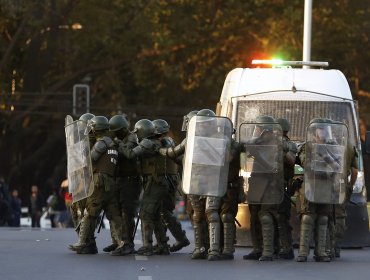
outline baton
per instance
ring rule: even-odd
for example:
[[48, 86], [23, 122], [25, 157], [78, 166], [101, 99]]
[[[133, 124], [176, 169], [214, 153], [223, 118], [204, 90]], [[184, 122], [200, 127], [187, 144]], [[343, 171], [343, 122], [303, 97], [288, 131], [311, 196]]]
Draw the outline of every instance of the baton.
[[102, 229], [103, 221], [105, 216], [105, 212], [104, 210], [99, 224], [99, 225], [97, 233], [100, 233], [101, 227]]
[[236, 224], [240, 227], [242, 227], [242, 226], [239, 221], [235, 218], [234, 219]]
[[136, 234], [138, 226], [140, 219], [140, 217], [138, 213], [137, 217], [134, 230], [132, 236], [133, 241], [134, 239], [134, 238]]

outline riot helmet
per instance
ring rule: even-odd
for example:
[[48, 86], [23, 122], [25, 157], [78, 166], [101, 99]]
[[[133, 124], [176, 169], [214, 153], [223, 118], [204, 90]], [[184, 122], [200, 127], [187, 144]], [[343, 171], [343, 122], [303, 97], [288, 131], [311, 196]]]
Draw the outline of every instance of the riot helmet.
[[157, 119], [152, 121], [153, 125], [154, 123], [155, 130], [155, 134], [159, 135], [164, 134], [169, 132], [170, 127], [168, 123], [165, 120], [161, 119]]
[[155, 129], [154, 125], [151, 120], [146, 119], [141, 119], [135, 124], [133, 132], [136, 133], [137, 136], [139, 140], [140, 140], [151, 137], [155, 135]]
[[122, 115], [116, 115], [112, 117], [111, 118], [109, 121], [109, 130], [112, 131], [117, 131], [122, 129], [128, 132], [129, 124], [126, 118]]
[[95, 117], [95, 115], [91, 113], [86, 113], [82, 115], [81, 115], [79, 119], [81, 121], [83, 121], [87, 123], [88, 121]]
[[288, 120], [284, 118], [280, 118], [276, 119], [276, 122], [279, 123], [281, 127], [283, 132], [289, 132], [291, 127], [290, 128], [290, 124]]
[[189, 112], [188, 114], [183, 117], [183, 122], [181, 131], [187, 131], [188, 124], [190, 120], [193, 116], [197, 115], [198, 111], [196, 110]]
[[311, 120], [309, 125], [310, 129], [314, 136], [314, 139], [318, 142], [325, 142], [331, 139], [332, 139], [332, 132], [331, 125], [333, 122], [332, 120], [323, 118], [315, 118]]
[[259, 137], [265, 133], [268, 132], [272, 132], [273, 130], [273, 124], [275, 123], [274, 119], [270, 116], [264, 115], [259, 115], [261, 116], [257, 116], [255, 121], [256, 123], [253, 133], [253, 137], [255, 138]]
[[98, 132], [105, 131], [109, 129], [109, 123], [108, 119], [104, 116], [96, 116], [89, 120], [88, 122], [88, 126], [91, 127], [92, 131], [94, 132]]
[[211, 117], [215, 117], [216, 115], [212, 110], [208, 109], [203, 109], [201, 110], [195, 115], [200, 116]]

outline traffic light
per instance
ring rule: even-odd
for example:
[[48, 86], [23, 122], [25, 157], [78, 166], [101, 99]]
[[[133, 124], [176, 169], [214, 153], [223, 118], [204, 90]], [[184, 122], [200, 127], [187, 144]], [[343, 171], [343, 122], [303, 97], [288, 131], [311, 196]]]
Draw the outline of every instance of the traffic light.
[[73, 86], [73, 109], [72, 111], [73, 115], [78, 116], [83, 114], [89, 112], [90, 108], [90, 90], [89, 85], [81, 84], [77, 84]]

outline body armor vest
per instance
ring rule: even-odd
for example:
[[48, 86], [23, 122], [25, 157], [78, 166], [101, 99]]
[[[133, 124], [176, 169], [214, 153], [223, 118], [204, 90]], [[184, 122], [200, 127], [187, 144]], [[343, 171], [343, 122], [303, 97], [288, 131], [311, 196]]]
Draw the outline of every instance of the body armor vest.
[[123, 157], [119, 157], [118, 170], [117, 176], [120, 177], [133, 176], [137, 176], [139, 175], [138, 168], [137, 160], [136, 158], [132, 159], [126, 159], [128, 158], [121, 156]]
[[[176, 163], [172, 160], [165, 157], [164, 157], [158, 153], [156, 153], [149, 157], [142, 158], [142, 167], [141, 165], [143, 175], [171, 175], [178, 174], [178, 167]], [[161, 147], [163, 142], [159, 140], [151, 140], [156, 142], [158, 141], [161, 145]]]
[[107, 148], [107, 149], [96, 162], [93, 162], [93, 169], [94, 173], [103, 173], [107, 174], [111, 176], [115, 176], [116, 169], [118, 157], [118, 151], [116, 146], [112, 146], [114, 147]]

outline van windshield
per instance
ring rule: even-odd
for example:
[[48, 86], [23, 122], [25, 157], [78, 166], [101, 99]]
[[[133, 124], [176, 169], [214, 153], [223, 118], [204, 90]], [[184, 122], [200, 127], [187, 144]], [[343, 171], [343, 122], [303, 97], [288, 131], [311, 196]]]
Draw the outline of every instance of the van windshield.
[[304, 142], [305, 140], [306, 128], [312, 118], [328, 118], [335, 121], [339, 121], [347, 124], [349, 131], [349, 137], [348, 142], [359, 148], [359, 144], [357, 137], [357, 133], [355, 129], [354, 115], [351, 107], [352, 103], [345, 101], [338, 102], [332, 101], [312, 101], [276, 100], [246, 100], [241, 98], [237, 98], [236, 119], [235, 128], [237, 128], [237, 134], [240, 125], [244, 122], [253, 122], [258, 115], [268, 115], [277, 118], [284, 118], [288, 119], [291, 125], [291, 130], [288, 135], [289, 135], [290, 139], [296, 142]]

